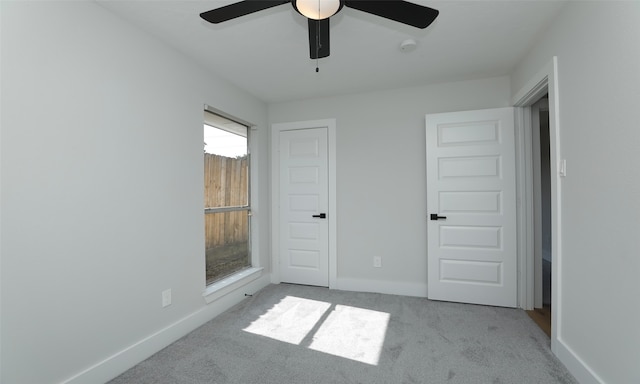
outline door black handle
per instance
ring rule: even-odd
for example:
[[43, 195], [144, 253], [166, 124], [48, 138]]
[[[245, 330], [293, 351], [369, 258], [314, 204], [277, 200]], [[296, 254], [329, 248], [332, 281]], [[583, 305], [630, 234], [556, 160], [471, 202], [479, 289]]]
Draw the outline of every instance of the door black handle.
[[325, 219], [326, 217], [326, 213], [321, 213], [317, 215], [312, 215], [313, 218], [318, 218]]
[[438, 214], [436, 214], [432, 213], [431, 215], [430, 213], [430, 220], [434, 220], [445, 219], [448, 217], [444, 216], [438, 216]]

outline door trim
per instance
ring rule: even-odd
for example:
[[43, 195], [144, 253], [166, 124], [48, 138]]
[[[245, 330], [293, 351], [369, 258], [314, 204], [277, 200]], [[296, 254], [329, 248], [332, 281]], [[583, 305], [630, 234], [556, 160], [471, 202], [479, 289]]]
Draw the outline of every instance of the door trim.
[[279, 240], [280, 230], [279, 225], [280, 213], [279, 209], [280, 183], [280, 166], [279, 161], [280, 132], [285, 131], [310, 129], [315, 128], [327, 128], [328, 162], [328, 201], [329, 205], [327, 213], [328, 217], [328, 238], [329, 276], [329, 288], [335, 288], [337, 276], [337, 224], [336, 189], [336, 119], [323, 119], [315, 120], [272, 124], [270, 132], [271, 138], [271, 152], [270, 156], [271, 164], [271, 239], [272, 243], [271, 260], [271, 282], [277, 284], [281, 282], [280, 273], [280, 244]]
[[[563, 310], [562, 291], [564, 286], [562, 278], [563, 259], [562, 248], [562, 186], [560, 172], [560, 163], [562, 156], [560, 137], [560, 127], [558, 80], [558, 60], [555, 55], [512, 99], [512, 104], [516, 107], [518, 130], [531, 133], [530, 118], [530, 106], [548, 91], [549, 97], [549, 115], [550, 155], [551, 165], [557, 168], [551, 170], [551, 222], [552, 252], [552, 317], [551, 350], [575, 377], [582, 383], [599, 383], [603, 382], [589, 366], [563, 339]], [[523, 271], [521, 276], [531, 275], [529, 281], [522, 281], [521, 292], [523, 296], [531, 296], [531, 300], [529, 305], [533, 306], [533, 270], [526, 267], [528, 261], [533, 262], [533, 247], [529, 261], [526, 254], [521, 254]], [[529, 141], [523, 141], [518, 143], [517, 151], [522, 152], [526, 150], [531, 151], [531, 143], [529, 134]], [[519, 218], [519, 225], [530, 223], [532, 230], [532, 216], [521, 216]], [[521, 239], [532, 247], [533, 243], [533, 232]], [[518, 173], [522, 170], [522, 175], [525, 180], [526, 164], [521, 164]], [[520, 305], [525, 308], [526, 301]]]
[[562, 263], [561, 228], [561, 179], [558, 171], [561, 157], [559, 134], [560, 125], [559, 114], [557, 64], [557, 57], [554, 56], [511, 100], [516, 109], [517, 155], [517, 169], [518, 199], [520, 203], [518, 207], [520, 278], [519, 287], [520, 308], [533, 310], [534, 302], [534, 246], [532, 192], [533, 171], [532, 166], [532, 143], [531, 106], [548, 92], [549, 98], [550, 163], [557, 168], [551, 170], [551, 210], [552, 266], [552, 323], [551, 350], [557, 355], [562, 333], [562, 307], [561, 294], [562, 286], [560, 277]]

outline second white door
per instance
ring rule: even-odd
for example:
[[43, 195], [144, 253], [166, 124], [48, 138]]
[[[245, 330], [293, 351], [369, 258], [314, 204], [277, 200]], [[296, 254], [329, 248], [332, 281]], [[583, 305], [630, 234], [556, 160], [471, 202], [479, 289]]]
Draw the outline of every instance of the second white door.
[[513, 307], [517, 304], [517, 284], [515, 169], [514, 122], [513, 107], [426, 115], [427, 163], [428, 252], [428, 295], [429, 299]]
[[285, 130], [279, 132], [279, 205], [280, 281], [285, 282], [329, 287], [328, 216], [329, 193], [328, 182], [328, 133], [326, 127], [305, 129]]

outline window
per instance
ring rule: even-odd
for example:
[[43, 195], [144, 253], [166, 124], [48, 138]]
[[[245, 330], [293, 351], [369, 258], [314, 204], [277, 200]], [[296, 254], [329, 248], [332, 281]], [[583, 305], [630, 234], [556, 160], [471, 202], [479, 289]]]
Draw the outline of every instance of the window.
[[249, 174], [248, 127], [205, 110], [204, 117], [204, 194], [206, 270], [206, 283], [209, 285], [241, 270], [251, 267], [250, 222]]

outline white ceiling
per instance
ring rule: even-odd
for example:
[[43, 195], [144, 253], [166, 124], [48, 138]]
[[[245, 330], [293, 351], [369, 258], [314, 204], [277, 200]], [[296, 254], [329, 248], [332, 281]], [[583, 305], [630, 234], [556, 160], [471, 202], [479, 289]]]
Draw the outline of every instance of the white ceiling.
[[[540, 34], [564, 5], [564, 1], [470, 1], [412, 0], [416, 3], [438, 9], [441, 15], [427, 29], [421, 30], [345, 7], [331, 19], [331, 55], [318, 61], [320, 71], [315, 73], [316, 61], [309, 59], [307, 21], [287, 4], [215, 25], [206, 22], [199, 17], [199, 13], [235, 2], [231, 0], [94, 0], [99, 4], [151, 33], [207, 68], [266, 102], [276, 102], [315, 97], [402, 87], [411, 85], [435, 83], [508, 75]], [[401, 52], [399, 44], [408, 37], [417, 41], [417, 49], [409, 53]]]

